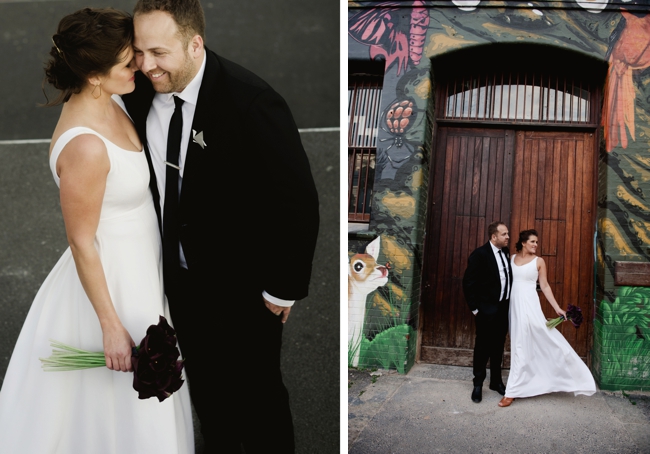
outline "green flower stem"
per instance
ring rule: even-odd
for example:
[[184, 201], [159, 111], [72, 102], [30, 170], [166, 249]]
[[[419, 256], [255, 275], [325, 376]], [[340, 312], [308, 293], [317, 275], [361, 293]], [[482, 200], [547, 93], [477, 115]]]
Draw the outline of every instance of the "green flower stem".
[[75, 348], [57, 341], [50, 340], [50, 344], [53, 348], [52, 355], [48, 358], [39, 358], [42, 363], [42, 368], [46, 371], [66, 371], [86, 369], [106, 366], [105, 357], [104, 352], [92, 352]]
[[550, 329], [554, 328], [561, 324], [563, 322], [568, 320], [561, 316], [556, 318], [548, 320], [546, 324], [546, 326]]
[[105, 354], [101, 353], [69, 353], [52, 351], [52, 356], [55, 356], [59, 358], [103, 358]]
[[82, 353], [99, 354], [104, 354], [101, 352], [92, 352], [84, 350], [79, 349], [50, 339], [50, 345], [55, 348], [57, 348], [61, 350], [66, 350], [72, 352]]

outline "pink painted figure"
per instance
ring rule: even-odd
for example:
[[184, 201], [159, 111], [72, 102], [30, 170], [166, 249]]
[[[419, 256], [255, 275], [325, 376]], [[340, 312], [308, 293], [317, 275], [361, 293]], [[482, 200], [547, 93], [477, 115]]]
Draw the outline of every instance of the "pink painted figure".
[[430, 20], [428, 11], [424, 6], [424, 1], [417, 0], [412, 2], [410, 12], [410, 18], [408, 22], [400, 15], [400, 2], [385, 2], [378, 4], [376, 8], [371, 9], [350, 19], [349, 33], [354, 39], [363, 44], [370, 45], [370, 56], [373, 60], [378, 56], [384, 56], [387, 68], [397, 61], [397, 74], [399, 75], [402, 70], [406, 71], [409, 60], [416, 66], [420, 63], [423, 52], [426, 33]]
[[625, 128], [627, 127], [633, 140], [635, 140], [635, 122], [634, 118], [635, 90], [633, 82], [633, 71], [644, 69], [650, 66], [650, 15], [638, 17], [622, 8], [622, 14], [626, 21], [626, 25], [612, 50], [609, 61], [609, 70], [606, 83], [602, 120], [606, 142], [606, 149], [609, 153], [620, 143], [623, 148], [627, 148], [628, 140]]

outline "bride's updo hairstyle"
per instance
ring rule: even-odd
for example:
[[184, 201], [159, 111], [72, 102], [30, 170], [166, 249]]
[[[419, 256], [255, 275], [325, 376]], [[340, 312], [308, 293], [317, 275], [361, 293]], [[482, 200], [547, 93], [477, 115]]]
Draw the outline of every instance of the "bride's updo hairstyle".
[[79, 93], [90, 77], [108, 74], [111, 68], [120, 62], [120, 57], [124, 50], [133, 44], [133, 25], [132, 18], [128, 13], [109, 8], [85, 8], [62, 18], [58, 26], [57, 32], [52, 38], [53, 45], [49, 53], [50, 58], [45, 68], [45, 80], [61, 92], [55, 100], [47, 103], [46, 106], [54, 106], [68, 101], [71, 95]]
[[521, 252], [523, 248], [523, 243], [528, 241], [528, 240], [531, 236], [535, 236], [539, 237], [537, 231], [533, 229], [528, 229], [530, 230], [525, 230], [520, 232], [518, 241], [515, 246], [517, 252]]

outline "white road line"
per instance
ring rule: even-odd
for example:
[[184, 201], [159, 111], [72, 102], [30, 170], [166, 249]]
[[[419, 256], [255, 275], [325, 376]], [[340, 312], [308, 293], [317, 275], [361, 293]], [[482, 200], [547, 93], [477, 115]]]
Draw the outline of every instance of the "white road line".
[[299, 133], [323, 132], [335, 132], [340, 131], [340, 127], [325, 127], [321, 128], [310, 128], [298, 129]]
[[30, 139], [26, 140], [0, 140], [0, 145], [24, 144], [39, 144], [50, 143], [52, 139], [34, 139], [28, 140]]
[[0, 0], [0, 4], [23, 3], [52, 3], [57, 0]]
[[[39, 144], [50, 143], [52, 139], [27, 139], [25, 140], [0, 140], [0, 145], [26, 144]], [[299, 133], [308, 133], [331, 132], [335, 132], [340, 131], [340, 127], [325, 127], [323, 128], [310, 128], [298, 129]], [[1, 4], [2, 0], [0, 0]]]

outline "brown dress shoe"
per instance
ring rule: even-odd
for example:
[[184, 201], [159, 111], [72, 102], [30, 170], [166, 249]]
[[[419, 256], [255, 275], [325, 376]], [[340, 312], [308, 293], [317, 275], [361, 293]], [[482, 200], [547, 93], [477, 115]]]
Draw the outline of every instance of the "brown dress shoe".
[[506, 397], [504, 396], [498, 404], [499, 407], [506, 407], [510, 406], [515, 399], [513, 398]]

